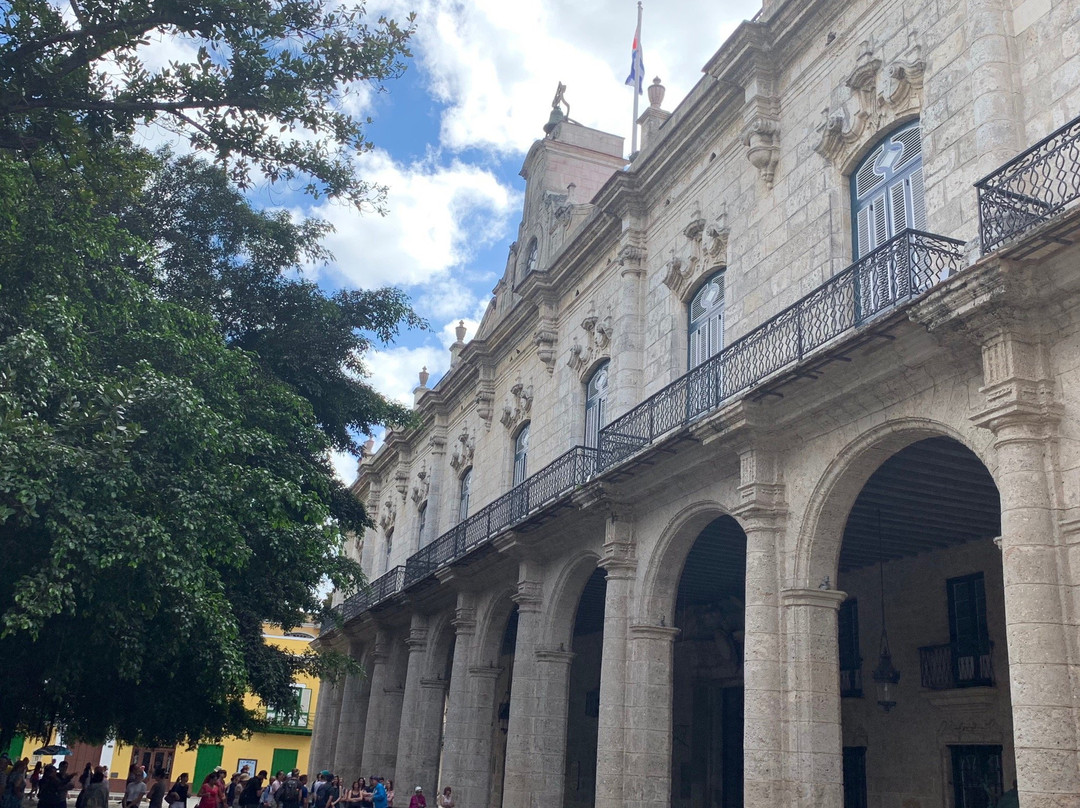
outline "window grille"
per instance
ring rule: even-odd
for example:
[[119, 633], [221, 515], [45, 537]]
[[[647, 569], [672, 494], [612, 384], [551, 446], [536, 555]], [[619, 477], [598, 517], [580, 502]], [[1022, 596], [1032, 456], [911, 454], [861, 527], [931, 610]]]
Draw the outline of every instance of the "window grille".
[[724, 329], [725, 286], [724, 281], [725, 272], [721, 270], [710, 277], [692, 299], [689, 308], [689, 368], [692, 369], [700, 365], [723, 349]]
[[868, 154], [852, 174], [851, 181], [855, 260], [863, 257], [906, 228], [926, 230], [926, 222], [920, 124], [915, 121], [888, 135]]
[[599, 431], [606, 425], [607, 409], [607, 401], [609, 385], [609, 368], [610, 362], [606, 361], [597, 368], [591, 376], [586, 387], [585, 428], [584, 445], [593, 448], [597, 447]]

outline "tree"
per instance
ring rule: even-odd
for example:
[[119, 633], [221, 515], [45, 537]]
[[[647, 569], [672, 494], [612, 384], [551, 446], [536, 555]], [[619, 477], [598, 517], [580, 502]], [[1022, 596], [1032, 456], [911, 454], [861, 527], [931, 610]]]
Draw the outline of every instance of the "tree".
[[[273, 180], [303, 179], [309, 191], [381, 207], [384, 190], [358, 178], [351, 155], [368, 148], [361, 121], [348, 111], [355, 95], [402, 72], [413, 17], [405, 28], [382, 16], [374, 26], [366, 24], [363, 5], [341, 5], [331, 0], [67, 0], [7, 0], [0, 24], [0, 148], [28, 154], [46, 148], [71, 157], [111, 141], [118, 134], [129, 134], [137, 124], [155, 121], [176, 131], [229, 167], [231, 179], [245, 186], [254, 167]], [[192, 56], [157, 67], [149, 60], [150, 46], [164, 39], [178, 44]]]
[[153, 162], [127, 149], [114, 149], [109, 171], [83, 172], [78, 180], [61, 161], [0, 159], [0, 399], [0, 611], [0, 657], [5, 677], [0, 693], [0, 747], [17, 727], [38, 734], [57, 719], [71, 737], [164, 743], [217, 737], [257, 727], [261, 717], [243, 706], [248, 689], [274, 707], [291, 703], [290, 684], [298, 670], [320, 673], [340, 661], [314, 656], [295, 658], [262, 644], [262, 622], [291, 626], [322, 609], [317, 583], [326, 575], [336, 586], [358, 586], [360, 571], [340, 554], [346, 531], [363, 528], [366, 514], [333, 476], [327, 457], [330, 442], [303, 396], [264, 368], [253, 353], [226, 345], [213, 319], [161, 298], [129, 271], [153, 252], [108, 210], [144, 184]]
[[406, 424], [409, 411], [377, 394], [366, 381], [362, 358], [376, 339], [384, 343], [396, 336], [401, 323], [411, 328], [426, 328], [399, 289], [343, 290], [329, 296], [298, 272], [306, 260], [321, 261], [329, 257], [319, 242], [329, 226], [317, 220], [296, 221], [286, 212], [257, 211], [218, 168], [192, 156], [175, 159], [160, 154], [146, 192], [120, 213], [124, 226], [156, 247], [135, 270], [141, 279], [165, 298], [214, 317], [227, 344], [250, 352], [264, 368], [306, 398], [335, 450], [359, 453], [355, 435], [370, 432], [373, 424]]

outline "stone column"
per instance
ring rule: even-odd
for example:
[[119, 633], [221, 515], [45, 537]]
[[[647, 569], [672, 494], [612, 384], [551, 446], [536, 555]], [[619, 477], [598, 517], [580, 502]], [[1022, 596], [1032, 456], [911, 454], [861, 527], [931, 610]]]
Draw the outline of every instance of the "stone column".
[[335, 762], [337, 751], [337, 738], [340, 727], [340, 714], [345, 685], [345, 677], [340, 677], [333, 685], [330, 695], [331, 700], [328, 708], [331, 723], [330, 730], [327, 734], [325, 747], [322, 753], [323, 766], [332, 766]]
[[784, 800], [782, 708], [784, 701], [780, 648], [778, 549], [786, 516], [783, 500], [783, 487], [779, 484], [775, 454], [756, 445], [740, 451], [740, 505], [733, 511], [746, 535], [744, 671], [744, 805], [748, 808], [772, 808]]
[[973, 168], [973, 176], [981, 176], [992, 171], [1015, 156], [1020, 149], [1018, 120], [1014, 87], [1014, 70], [1010, 53], [1010, 27], [1011, 12], [1001, 0], [968, 0], [968, 8], [964, 18], [965, 38], [970, 65], [976, 164]]
[[612, 511], [606, 522], [604, 556], [599, 563], [606, 573], [605, 603], [600, 687], [596, 776], [596, 808], [622, 808], [624, 801], [624, 778], [628, 770], [625, 759], [627, 710], [626, 703], [628, 625], [636, 565], [633, 552], [632, 523], [629, 516]]
[[559, 806], [563, 804], [565, 784], [566, 752], [569, 691], [569, 675], [574, 653], [559, 649], [541, 648], [536, 651], [539, 713], [534, 727], [537, 764], [546, 775], [542, 778], [538, 804], [542, 806]]
[[402, 655], [393, 645], [394, 638], [387, 629], [379, 629], [372, 655], [370, 702], [364, 737], [362, 771], [369, 775], [380, 775], [394, 780], [404, 690], [402, 686], [404, 675]]
[[502, 804], [503, 808], [540, 808], [539, 796], [545, 789], [545, 780], [550, 773], [541, 769], [538, 742], [538, 726], [544, 716], [544, 706], [540, 701], [540, 684], [538, 680], [537, 652], [541, 637], [542, 601], [538, 570], [532, 562], [522, 561], [517, 593], [513, 597], [518, 607], [518, 624], [514, 658]]
[[652, 808], [670, 804], [671, 796], [672, 706], [673, 644], [679, 630], [673, 627], [637, 624], [629, 627], [626, 703], [627, 724], [625, 737], [623, 802], [626, 808]]
[[785, 689], [788, 710], [784, 753], [785, 775], [791, 786], [789, 804], [801, 808], [842, 808], [843, 798], [842, 744], [837, 627], [837, 611], [847, 594], [836, 590], [790, 589], [781, 593], [785, 627], [787, 663]]
[[[340, 703], [340, 716], [332, 770], [336, 772], [349, 772], [359, 770], [362, 758], [369, 701], [368, 672], [349, 674], [342, 682], [342, 693]], [[350, 651], [354, 659], [361, 657], [361, 648], [357, 646]]]
[[396, 775], [403, 786], [421, 785], [434, 795], [443, 704], [446, 684], [442, 679], [426, 679], [428, 640], [427, 620], [419, 615], [414, 615], [407, 644], [408, 652], [407, 672], [402, 707], [396, 766]]
[[1076, 662], [1077, 628], [1064, 607], [1070, 595], [1068, 572], [1060, 566], [1062, 556], [1052, 481], [1047, 465], [1055, 455], [1053, 444], [1061, 408], [1052, 398], [1053, 384], [1044, 365], [1045, 355], [1036, 341], [1014, 333], [997, 333], [983, 343], [984, 377], [988, 407], [973, 420], [993, 432], [997, 463], [995, 477], [1001, 500], [1001, 540], [1016, 767], [1021, 806], [1080, 807], [1080, 744], [1078, 740], [1078, 706], [1074, 686], [1080, 675]]
[[307, 772], [317, 772], [333, 763], [332, 751], [338, 730], [339, 704], [335, 704], [335, 696], [340, 694], [342, 683], [340, 679], [334, 681], [323, 679], [320, 683], [315, 722], [307, 767]]

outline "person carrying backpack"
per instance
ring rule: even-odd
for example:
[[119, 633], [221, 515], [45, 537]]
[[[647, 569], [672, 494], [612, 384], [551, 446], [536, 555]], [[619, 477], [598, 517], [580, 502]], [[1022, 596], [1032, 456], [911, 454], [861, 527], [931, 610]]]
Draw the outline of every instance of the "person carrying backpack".
[[283, 808], [299, 808], [302, 798], [302, 785], [299, 779], [299, 769], [294, 769], [281, 784], [274, 795], [275, 801]]

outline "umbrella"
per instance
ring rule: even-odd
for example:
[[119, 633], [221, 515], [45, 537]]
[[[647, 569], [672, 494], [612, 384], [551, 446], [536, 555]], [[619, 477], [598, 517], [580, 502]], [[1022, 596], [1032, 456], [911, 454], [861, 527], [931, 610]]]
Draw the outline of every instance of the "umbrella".
[[34, 751], [33, 754], [36, 755], [65, 756], [73, 754], [70, 749], [62, 745], [57, 745], [46, 745]]

